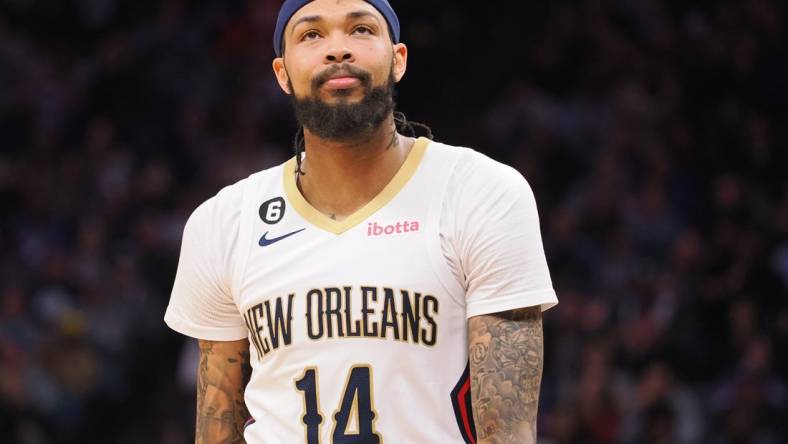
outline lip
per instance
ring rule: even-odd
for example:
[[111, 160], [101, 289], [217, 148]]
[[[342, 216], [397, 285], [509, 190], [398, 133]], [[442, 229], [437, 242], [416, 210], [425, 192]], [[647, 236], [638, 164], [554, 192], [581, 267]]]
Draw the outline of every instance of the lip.
[[332, 90], [345, 89], [349, 89], [360, 85], [360, 80], [356, 77], [348, 75], [343, 74], [338, 76], [331, 78], [324, 83], [324, 88]]

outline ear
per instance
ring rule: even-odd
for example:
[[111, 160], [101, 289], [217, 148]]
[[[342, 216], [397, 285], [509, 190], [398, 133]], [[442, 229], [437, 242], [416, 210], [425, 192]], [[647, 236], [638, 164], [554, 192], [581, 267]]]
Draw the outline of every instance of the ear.
[[393, 46], [394, 54], [393, 67], [393, 71], [396, 82], [399, 82], [405, 74], [407, 66], [407, 59], [408, 53], [407, 46], [403, 43], [398, 43]]
[[281, 89], [287, 94], [292, 94], [288, 85], [289, 76], [286, 69], [283, 57], [278, 57], [273, 60], [272, 65], [277, 81]]

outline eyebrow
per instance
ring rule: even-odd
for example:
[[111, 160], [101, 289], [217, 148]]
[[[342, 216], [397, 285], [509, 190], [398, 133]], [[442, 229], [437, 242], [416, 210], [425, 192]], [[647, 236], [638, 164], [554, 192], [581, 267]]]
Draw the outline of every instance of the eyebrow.
[[293, 24], [291, 28], [291, 34], [294, 32], [296, 27], [300, 24], [305, 22], [312, 23], [323, 21], [323, 17], [316, 15], [312, 15], [310, 16], [305, 16], [299, 19], [295, 22]]
[[[291, 34], [294, 32], [296, 27], [300, 24], [305, 22], [310, 23], [315, 23], [320, 22], [324, 20], [322, 16], [316, 15], [308, 15], [300, 18], [294, 22], [291, 28]], [[351, 19], [357, 19], [361, 18], [370, 17], [376, 20], [380, 24], [379, 20], [377, 16], [371, 12], [362, 10], [350, 12], [346, 15], [346, 18]]]
[[357, 19], [366, 17], [370, 17], [376, 19], [374, 20], [379, 21], [377, 16], [371, 12], [362, 10], [357, 10], [359, 11], [354, 11], [347, 14], [347, 18], [353, 19]]

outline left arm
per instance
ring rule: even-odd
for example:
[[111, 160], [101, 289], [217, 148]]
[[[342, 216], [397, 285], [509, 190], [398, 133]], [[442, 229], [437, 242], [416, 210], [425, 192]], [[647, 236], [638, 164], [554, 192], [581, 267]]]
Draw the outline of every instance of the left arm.
[[471, 317], [468, 322], [468, 333], [472, 404], [478, 444], [536, 444], [536, 423], [540, 386], [543, 367], [543, 339], [542, 314], [539, 306]]

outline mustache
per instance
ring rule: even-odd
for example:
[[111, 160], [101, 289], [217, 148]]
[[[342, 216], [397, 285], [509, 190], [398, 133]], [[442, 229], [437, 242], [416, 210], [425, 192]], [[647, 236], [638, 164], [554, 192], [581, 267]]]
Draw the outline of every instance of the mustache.
[[364, 70], [346, 63], [343, 63], [339, 65], [333, 65], [314, 77], [311, 82], [313, 90], [317, 90], [326, 82], [339, 73], [358, 78], [365, 87], [371, 84], [371, 74]]

